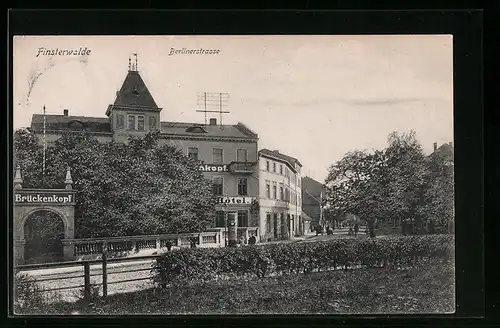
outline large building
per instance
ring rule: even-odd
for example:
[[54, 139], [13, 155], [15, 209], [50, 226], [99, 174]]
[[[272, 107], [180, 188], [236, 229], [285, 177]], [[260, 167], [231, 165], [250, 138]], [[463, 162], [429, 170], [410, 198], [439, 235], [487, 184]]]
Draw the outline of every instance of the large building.
[[39, 135], [43, 134], [45, 121], [45, 131], [47, 144], [57, 140], [64, 131], [87, 131], [103, 142], [112, 141], [125, 142], [129, 136], [140, 136], [152, 131], [159, 131], [163, 142], [183, 150], [186, 155], [200, 161], [200, 167], [206, 178], [212, 180], [214, 193], [219, 196], [219, 202], [216, 206], [216, 216], [213, 226], [224, 227], [224, 211], [238, 211], [238, 227], [257, 226], [259, 221], [258, 214], [251, 215], [252, 205], [258, 200], [259, 190], [257, 165], [258, 159], [258, 135], [241, 123], [234, 125], [220, 125], [216, 119], [210, 119], [210, 124], [205, 125], [193, 123], [167, 122], [160, 122], [161, 108], [157, 105], [137, 70], [130, 67], [127, 75], [119, 91], [113, 104], [109, 105], [105, 113], [106, 117], [71, 116], [68, 109], [59, 115], [49, 115], [33, 114], [30, 130]]
[[276, 150], [272, 151], [267, 149], [261, 149], [259, 153], [260, 209], [260, 220], [259, 225], [260, 239], [264, 241], [272, 240], [287, 239], [304, 233], [304, 225], [302, 215], [301, 184], [301, 171], [302, 165], [297, 159], [283, 154]]

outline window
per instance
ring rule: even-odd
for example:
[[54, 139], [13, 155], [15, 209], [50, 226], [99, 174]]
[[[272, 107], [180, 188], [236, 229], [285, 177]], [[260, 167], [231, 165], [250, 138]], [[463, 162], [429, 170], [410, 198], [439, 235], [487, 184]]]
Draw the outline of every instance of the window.
[[266, 171], [270, 171], [270, 162], [268, 161], [266, 161]]
[[238, 212], [237, 223], [238, 227], [248, 227], [248, 211], [246, 210], [241, 210], [239, 211]]
[[223, 164], [223, 149], [221, 148], [214, 148], [213, 151], [213, 164]]
[[128, 129], [131, 130], [135, 130], [144, 131], [145, 129], [145, 119], [144, 115], [128, 115]]
[[268, 181], [266, 184], [266, 196], [267, 198], [271, 198], [270, 193], [270, 185]]
[[117, 129], [124, 129], [124, 115], [120, 114], [119, 114], [117, 115], [116, 116], [116, 125]]
[[188, 157], [196, 161], [198, 161], [198, 148], [196, 147], [188, 147]]
[[216, 211], [216, 219], [215, 226], [218, 227], [225, 227], [225, 215], [224, 211]]
[[276, 172], [276, 163], [273, 163], [273, 172]]
[[283, 166], [284, 165], [280, 164], [280, 175], [283, 175]]
[[214, 177], [212, 181], [213, 185], [213, 194], [215, 195], [222, 196], [223, 194], [223, 178], [221, 177]]
[[284, 197], [284, 190], [283, 186], [280, 186], [280, 198], [281, 200], [285, 200]]
[[135, 115], [129, 115], [128, 118], [128, 129], [131, 130], [135, 130], [136, 120], [136, 119]]
[[273, 185], [273, 199], [277, 199], [277, 186], [275, 185]]
[[237, 149], [237, 162], [246, 162], [248, 161], [247, 154], [247, 149]]
[[266, 232], [269, 233], [272, 231], [271, 224], [271, 215], [272, 214], [268, 213], [266, 215]]
[[238, 195], [242, 195], [245, 196], [249, 193], [248, 192], [247, 178], [242, 178], [238, 179]]
[[150, 116], [149, 119], [149, 129], [151, 130], [155, 130], [157, 129], [156, 124], [156, 117], [152, 116]]
[[137, 130], [142, 131], [146, 130], [145, 129], [145, 117], [143, 116], [138, 116], [137, 119]]
[[290, 202], [290, 192], [288, 188], [286, 188], [285, 191], [285, 200], [286, 202]]

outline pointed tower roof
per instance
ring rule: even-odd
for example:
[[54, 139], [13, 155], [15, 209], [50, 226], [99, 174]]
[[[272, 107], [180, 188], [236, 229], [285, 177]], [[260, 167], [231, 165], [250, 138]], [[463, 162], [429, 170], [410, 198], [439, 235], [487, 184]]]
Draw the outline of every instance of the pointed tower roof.
[[120, 89], [116, 94], [116, 98], [113, 105], [109, 105], [106, 115], [108, 116], [113, 108], [141, 110], [146, 111], [160, 111], [161, 109], [157, 105], [148, 89], [138, 71], [129, 67], [128, 73]]

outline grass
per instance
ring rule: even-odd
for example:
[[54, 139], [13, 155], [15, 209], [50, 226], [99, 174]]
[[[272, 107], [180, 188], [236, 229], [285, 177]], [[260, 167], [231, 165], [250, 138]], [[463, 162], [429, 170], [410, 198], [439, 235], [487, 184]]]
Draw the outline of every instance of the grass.
[[107, 300], [95, 300], [91, 303], [80, 301], [73, 303], [59, 303], [52, 307], [53, 311], [62, 314], [77, 313], [84, 314], [106, 314], [110, 315], [133, 314], [270, 314], [280, 313], [359, 314], [424, 313], [449, 313], [454, 311], [454, 270], [452, 264], [433, 260], [408, 269], [386, 268], [375, 268], [348, 270], [339, 270], [306, 275], [298, 274], [258, 279], [239, 279], [192, 284], [181, 288], [152, 289], [108, 296]]

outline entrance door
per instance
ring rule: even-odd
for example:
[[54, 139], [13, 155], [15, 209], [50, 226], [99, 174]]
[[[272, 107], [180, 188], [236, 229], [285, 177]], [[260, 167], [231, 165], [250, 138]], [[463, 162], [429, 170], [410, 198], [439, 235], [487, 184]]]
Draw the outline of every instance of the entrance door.
[[24, 237], [26, 242], [25, 247], [25, 252], [24, 257], [27, 264], [32, 263], [42, 263], [62, 261], [63, 259], [63, 246], [62, 241], [64, 238], [64, 224], [62, 219], [56, 214], [50, 211], [40, 210], [30, 215], [26, 220], [24, 228]]

